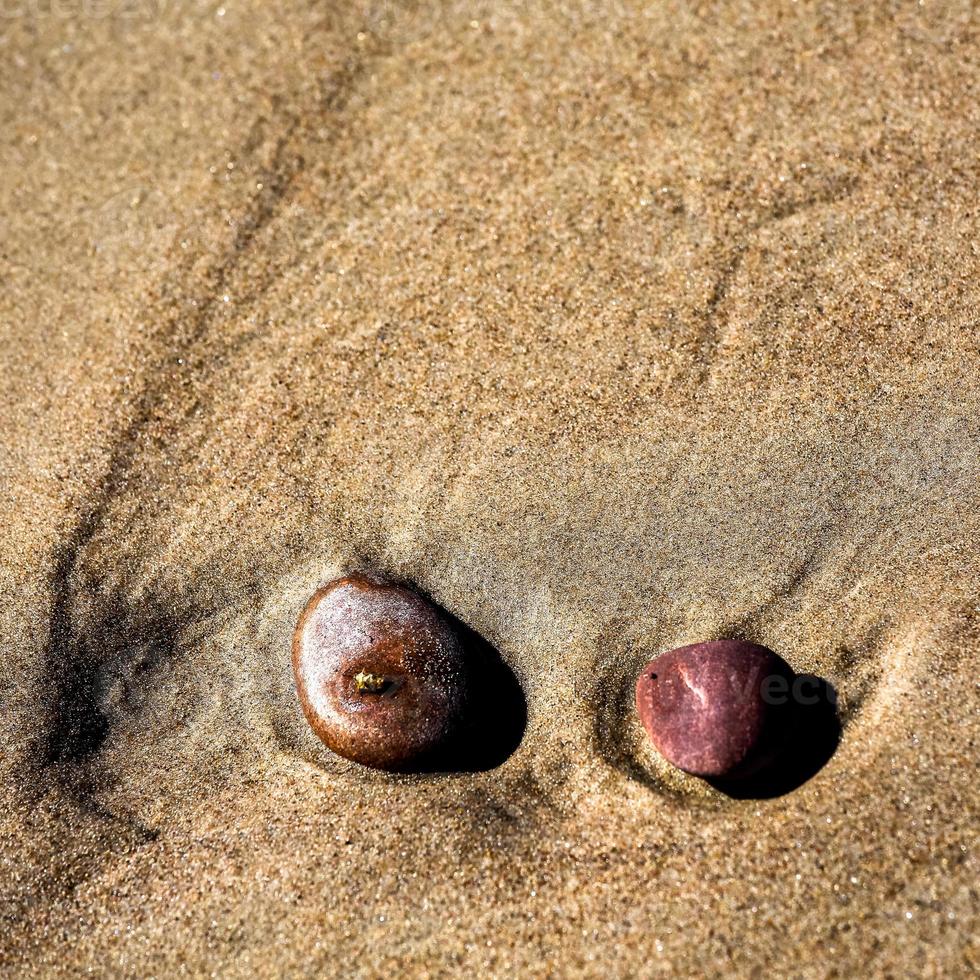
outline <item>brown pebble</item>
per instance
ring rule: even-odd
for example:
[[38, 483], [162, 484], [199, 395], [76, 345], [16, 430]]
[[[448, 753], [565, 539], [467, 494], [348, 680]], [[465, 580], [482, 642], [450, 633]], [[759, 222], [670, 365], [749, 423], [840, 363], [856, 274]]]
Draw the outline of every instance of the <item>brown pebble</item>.
[[794, 672], [784, 660], [766, 647], [744, 641], [720, 640], [681, 647], [662, 654], [645, 666], [636, 683], [636, 701], [639, 717], [657, 749], [670, 763], [687, 772], [707, 778], [736, 779], [756, 773], [775, 752], [781, 704], [785, 704]]
[[297, 689], [304, 714], [316, 734], [333, 752], [364, 765], [387, 770], [410, 770], [420, 766], [452, 737], [465, 710], [468, 675], [461, 644], [453, 628], [431, 603], [406, 588], [378, 582], [358, 573], [329, 583], [314, 594], [301, 615], [293, 637], [292, 658]]

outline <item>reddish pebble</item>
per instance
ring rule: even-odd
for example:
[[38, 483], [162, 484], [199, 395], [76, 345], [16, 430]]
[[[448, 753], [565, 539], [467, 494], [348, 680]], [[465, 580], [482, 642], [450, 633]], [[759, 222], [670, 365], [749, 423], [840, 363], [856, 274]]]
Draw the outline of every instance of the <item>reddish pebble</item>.
[[638, 715], [657, 749], [672, 764], [689, 773], [708, 778], [735, 779], [755, 773], [773, 754], [781, 704], [785, 702], [794, 673], [787, 663], [766, 647], [742, 641], [724, 640], [696, 644], [674, 649], [652, 660], [642, 671], [635, 686]]
[[468, 674], [461, 645], [453, 628], [432, 604], [410, 590], [355, 574], [331, 583], [315, 593], [301, 615], [293, 638], [292, 659], [297, 689], [304, 714], [315, 733], [331, 750], [355, 762], [385, 770], [410, 770], [421, 765], [454, 734], [466, 704]]

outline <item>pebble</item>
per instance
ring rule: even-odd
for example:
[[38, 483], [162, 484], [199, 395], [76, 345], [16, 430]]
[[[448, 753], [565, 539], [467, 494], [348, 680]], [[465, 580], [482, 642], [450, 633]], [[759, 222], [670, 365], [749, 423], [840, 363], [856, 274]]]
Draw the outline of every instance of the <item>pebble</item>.
[[639, 717], [656, 748], [668, 762], [689, 773], [708, 778], [736, 780], [756, 773], [773, 755], [777, 746], [781, 719], [794, 674], [787, 662], [764, 646], [742, 641], [720, 640], [681, 647], [662, 654], [644, 667], [636, 683], [636, 703]]
[[303, 713], [316, 735], [334, 752], [357, 763], [385, 770], [410, 771], [419, 768], [452, 737], [464, 713], [468, 692], [468, 673], [461, 643], [454, 629], [430, 602], [406, 588], [378, 581], [361, 574], [353, 574], [325, 585], [313, 595], [300, 617], [293, 637], [292, 660], [296, 685]]

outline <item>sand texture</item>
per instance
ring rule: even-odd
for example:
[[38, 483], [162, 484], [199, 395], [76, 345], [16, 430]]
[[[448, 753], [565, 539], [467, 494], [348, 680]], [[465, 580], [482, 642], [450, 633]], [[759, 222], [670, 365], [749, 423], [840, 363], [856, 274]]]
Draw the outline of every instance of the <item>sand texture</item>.
[[[973, 3], [571, 3], [251, 2], [25, 3], [0, 9], [0, 972], [7, 976], [521, 976], [970, 977], [980, 968], [977, 868], [980, 611], [980, 41]], [[495, 646], [520, 681], [528, 724], [518, 750], [493, 771], [392, 777], [340, 760], [311, 735], [291, 684], [289, 642], [299, 613], [318, 585], [359, 568], [416, 586]], [[645, 741], [631, 701], [637, 669], [661, 650], [723, 636], [757, 641], [837, 687], [843, 734], [830, 762], [792, 793], [739, 800], [668, 769]]]

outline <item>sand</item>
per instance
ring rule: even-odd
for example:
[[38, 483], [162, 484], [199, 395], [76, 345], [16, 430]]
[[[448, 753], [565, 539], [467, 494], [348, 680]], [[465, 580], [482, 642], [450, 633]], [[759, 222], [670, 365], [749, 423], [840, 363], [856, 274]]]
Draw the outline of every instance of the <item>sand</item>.
[[[978, 970], [977, 782], [980, 496], [977, 23], [972, 4], [285, 3], [5, 3], [0, 21], [0, 586], [0, 796], [0, 968], [6, 975], [713, 976], [971, 976]], [[391, 777], [339, 760], [317, 741], [301, 718], [288, 666], [291, 631], [308, 596], [331, 577], [361, 568], [415, 585], [494, 645], [522, 683], [529, 719], [521, 746], [493, 772]], [[838, 688], [843, 731], [837, 752], [810, 781], [774, 799], [736, 799], [668, 769], [644, 742], [628, 694], [640, 664], [675, 645], [728, 636], [751, 638]]]

